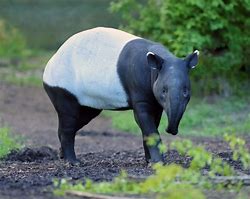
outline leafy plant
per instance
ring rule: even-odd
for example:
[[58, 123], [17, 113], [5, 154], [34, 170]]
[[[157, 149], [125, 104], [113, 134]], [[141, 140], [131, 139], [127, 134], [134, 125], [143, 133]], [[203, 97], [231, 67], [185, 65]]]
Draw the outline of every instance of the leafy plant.
[[233, 153], [233, 160], [237, 161], [241, 161], [243, 165], [244, 169], [246, 169], [250, 168], [250, 154], [245, 145], [245, 140], [242, 139], [237, 137], [234, 135], [225, 134], [224, 137], [225, 141], [228, 142], [229, 145]]
[[11, 138], [10, 134], [9, 133], [9, 129], [7, 128], [0, 128], [0, 158], [2, 158], [8, 154], [11, 150], [19, 148], [20, 146], [16, 141], [15, 139]]
[[[154, 174], [140, 182], [131, 180], [126, 172], [122, 171], [120, 175], [111, 182], [105, 182], [95, 183], [87, 178], [84, 186], [80, 181], [74, 185], [73, 185], [63, 179], [62, 181], [55, 180], [54, 185], [56, 188], [54, 192], [57, 195], [64, 195], [65, 192], [69, 190], [107, 194], [122, 194], [128, 195], [133, 194], [148, 195], [157, 198], [183, 198], [184, 194], [186, 198], [194, 198], [201, 199], [206, 198], [201, 190], [212, 188], [223, 188], [222, 184], [213, 184], [210, 177], [215, 177], [216, 175], [229, 176], [235, 174], [234, 169], [229, 166], [228, 164], [218, 157], [214, 157], [211, 153], [207, 151], [201, 146], [196, 146], [189, 140], [185, 140], [181, 141], [172, 142], [170, 149], [176, 149], [181, 155], [190, 156], [192, 159], [188, 168], [183, 168], [179, 165], [175, 164], [165, 165], [158, 163], [153, 165]], [[235, 141], [234, 138], [226, 136], [226, 139], [230, 141], [231, 145], [239, 147], [239, 145], [243, 146], [242, 141]], [[157, 137], [154, 136], [148, 140], [148, 144], [153, 144]], [[207, 175], [202, 174], [201, 171], [206, 168], [210, 170]], [[239, 188], [241, 184], [237, 184], [235, 188]], [[249, 155], [246, 151], [245, 153]]]
[[171, 147], [172, 149], [176, 149], [180, 154], [185, 155], [192, 157], [192, 161], [191, 161], [189, 169], [191, 169], [198, 172], [202, 169], [206, 167], [210, 167], [210, 170], [208, 174], [210, 176], [220, 175], [225, 176], [229, 176], [233, 174], [234, 170], [225, 162], [220, 158], [216, 157], [212, 157], [214, 156], [209, 152], [204, 149], [204, 147], [200, 146], [193, 146], [192, 142], [189, 140], [183, 140], [181, 141], [176, 141], [171, 143]]
[[175, 190], [179, 189], [180, 193], [178, 195], [180, 196], [186, 193], [186, 187], [190, 191], [187, 198], [194, 198], [201, 199], [205, 198], [201, 191], [193, 186], [187, 183], [180, 184], [175, 182], [177, 177], [183, 173], [184, 169], [178, 165], [174, 165], [164, 166], [160, 164], [153, 165], [153, 168], [155, 170], [155, 174], [151, 176], [144, 181], [139, 183], [128, 178], [128, 174], [124, 171], [117, 177], [111, 182], [105, 182], [95, 183], [88, 179], [86, 181], [84, 186], [81, 182], [74, 185], [71, 184], [65, 180], [60, 181], [56, 180], [54, 182], [54, 186], [57, 187], [53, 192], [57, 195], [64, 195], [66, 191], [70, 190], [86, 192], [108, 194], [124, 194], [128, 195], [133, 194], [147, 195], [156, 196], [156, 198], [162, 198], [166, 197], [173, 198], [176, 196], [176, 192], [174, 195], [172, 192], [173, 188]]
[[130, 32], [162, 43], [177, 55], [181, 57], [185, 56], [195, 49], [201, 50], [199, 69], [194, 71], [193, 76], [194, 80], [199, 80], [203, 86], [199, 87], [199, 93], [206, 94], [216, 93], [226, 95], [230, 95], [230, 87], [243, 87], [242, 78], [246, 81], [249, 76], [248, 61], [248, 56], [250, 53], [250, 39], [249, 35], [250, 23], [249, 13], [250, 9], [250, 1], [244, 0], [227, 0], [229, 1], [215, 0], [210, 1], [202, 0], [183, 0], [179, 1], [169, 0], [147, 0], [143, 1], [137, 0], [124, 0], [120, 1], [115, 1], [111, 3], [111, 11], [120, 14], [124, 22], [122, 28]]

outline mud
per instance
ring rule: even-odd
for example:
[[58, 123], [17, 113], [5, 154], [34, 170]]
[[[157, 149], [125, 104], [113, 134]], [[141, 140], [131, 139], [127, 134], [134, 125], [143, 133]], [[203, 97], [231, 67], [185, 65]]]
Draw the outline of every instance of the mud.
[[[26, 147], [18, 151], [12, 151], [5, 159], [0, 161], [0, 199], [19, 198], [23, 199], [44, 198], [49, 198], [54, 199], [58, 197], [52, 195], [53, 183], [53, 179], [67, 178], [69, 180], [74, 181], [79, 180], [84, 181], [87, 177], [95, 181], [111, 180], [118, 175], [121, 170], [125, 170], [131, 175], [140, 177], [152, 174], [152, 169], [145, 163], [141, 136], [134, 135], [122, 132], [118, 132], [111, 128], [111, 122], [107, 118], [99, 117], [94, 120], [76, 135], [76, 153], [81, 162], [79, 166], [72, 166], [66, 163], [58, 157], [58, 150], [59, 144], [56, 131], [57, 125], [56, 114], [47, 97], [41, 88], [37, 88], [19, 87], [5, 84], [0, 82], [0, 110], [1, 126], [8, 123], [14, 135], [24, 137], [24, 143]], [[208, 150], [221, 157], [232, 165], [240, 173], [250, 174], [250, 170], [244, 171], [241, 164], [232, 160], [232, 153], [227, 146], [221, 139], [211, 138], [200, 138], [196, 137], [191, 139], [196, 143], [202, 143]], [[189, 165], [191, 158], [181, 156], [175, 151], [169, 151], [165, 156], [165, 164], [175, 163], [182, 164], [185, 168]], [[212, 191], [206, 194], [211, 198], [229, 198], [235, 196], [229, 193], [215, 193]], [[182, 139], [181, 135], [175, 137], [168, 135], [163, 135], [163, 142], [167, 144], [176, 139]], [[246, 137], [249, 149], [250, 137]]]

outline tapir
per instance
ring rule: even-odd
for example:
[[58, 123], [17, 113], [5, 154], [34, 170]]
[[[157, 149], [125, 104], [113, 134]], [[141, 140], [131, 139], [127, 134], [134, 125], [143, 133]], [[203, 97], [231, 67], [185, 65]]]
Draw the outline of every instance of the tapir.
[[[61, 144], [60, 153], [60, 157], [73, 164], [78, 162], [75, 155], [74, 146], [76, 132], [87, 124], [104, 110], [133, 110], [135, 120], [142, 131], [144, 152], [146, 161], [150, 163], [163, 161], [163, 156], [159, 149], [159, 145], [161, 140], [158, 129], [163, 110], [164, 110], [168, 117], [168, 126], [166, 130], [169, 134], [177, 135], [179, 123], [190, 99], [190, 84], [189, 71], [197, 65], [199, 51], [196, 50], [184, 58], [179, 58], [174, 55], [166, 48], [161, 44], [139, 37], [117, 29], [109, 28], [99, 27], [77, 33], [69, 38], [58, 50], [47, 63], [43, 76], [43, 85], [58, 115], [58, 136]], [[158, 135], [154, 145], [148, 145], [147, 138], [153, 135]]]

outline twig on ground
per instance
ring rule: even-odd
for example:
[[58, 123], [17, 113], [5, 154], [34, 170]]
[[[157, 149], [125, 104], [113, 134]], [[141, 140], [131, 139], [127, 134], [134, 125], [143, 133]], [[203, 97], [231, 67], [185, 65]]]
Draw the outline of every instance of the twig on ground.
[[132, 197], [126, 197], [112, 196], [102, 195], [89, 193], [77, 191], [66, 191], [66, 195], [77, 196], [82, 198], [101, 199], [147, 199], [144, 197], [145, 198], [139, 197], [136, 198]]
[[218, 176], [210, 178], [212, 182], [217, 184], [221, 183], [226, 184], [236, 184], [241, 183], [246, 186], [249, 186], [250, 184], [250, 176], [248, 175], [245, 175], [241, 176]]

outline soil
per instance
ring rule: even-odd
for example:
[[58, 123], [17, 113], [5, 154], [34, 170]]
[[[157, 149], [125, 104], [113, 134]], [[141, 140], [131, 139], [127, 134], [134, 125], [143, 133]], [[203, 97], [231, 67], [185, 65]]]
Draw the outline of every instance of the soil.
[[[52, 199], [59, 198], [52, 194], [53, 186], [53, 179], [57, 179], [66, 178], [73, 181], [78, 180], [84, 181], [85, 178], [89, 178], [95, 181], [112, 180], [122, 169], [127, 171], [131, 175], [140, 177], [152, 174], [152, 169], [145, 163], [141, 136], [122, 132], [112, 129], [110, 120], [101, 116], [97, 117], [81, 130], [77, 133], [75, 147], [77, 155], [81, 162], [79, 166], [71, 166], [58, 158], [58, 154], [59, 142], [57, 136], [57, 116], [48, 98], [42, 88], [28, 87], [20, 87], [0, 82], [0, 126], [8, 125], [14, 135], [20, 136], [20, 140], [23, 140], [25, 147], [19, 151], [12, 151], [4, 160], [0, 161], [0, 199], [18, 199], [48, 198]], [[242, 170], [242, 165], [237, 162], [232, 161], [232, 153], [224, 142], [219, 138], [190, 137], [194, 142], [203, 144], [207, 149], [230, 163], [237, 171], [250, 175], [250, 170], [246, 171]], [[186, 166], [190, 163], [190, 158], [181, 156], [175, 151], [169, 151], [165, 156], [165, 164], [176, 162]], [[235, 195], [231, 193], [221, 193], [210, 191], [207, 195], [211, 198], [233, 198]], [[162, 135], [164, 143], [169, 144], [172, 140], [184, 138], [180, 135], [174, 137], [170, 135]], [[247, 147], [250, 148], [250, 136], [245, 137], [248, 143]]]

